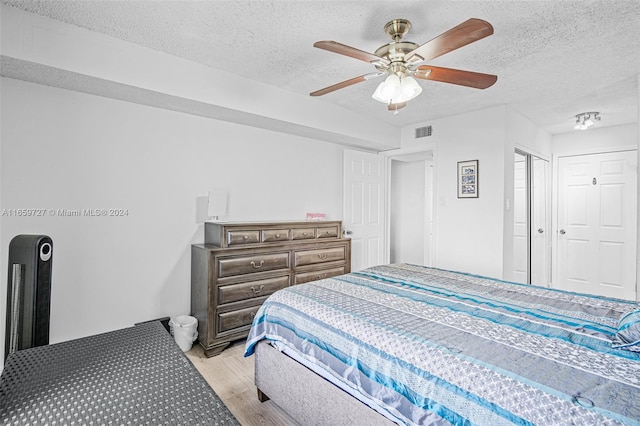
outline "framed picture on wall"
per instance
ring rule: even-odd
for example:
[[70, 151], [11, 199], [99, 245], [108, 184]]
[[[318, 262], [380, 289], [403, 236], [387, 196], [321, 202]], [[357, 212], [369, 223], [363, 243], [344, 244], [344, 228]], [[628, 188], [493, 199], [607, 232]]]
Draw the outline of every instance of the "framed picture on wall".
[[478, 174], [479, 160], [470, 160], [466, 161], [458, 162], [458, 198], [478, 198], [479, 190]]

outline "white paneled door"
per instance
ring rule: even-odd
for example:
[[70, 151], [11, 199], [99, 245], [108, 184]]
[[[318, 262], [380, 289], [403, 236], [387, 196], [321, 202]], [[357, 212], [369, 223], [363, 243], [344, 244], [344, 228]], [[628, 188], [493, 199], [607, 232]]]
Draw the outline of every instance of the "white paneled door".
[[385, 235], [385, 209], [386, 158], [380, 155], [364, 152], [349, 150], [344, 150], [343, 159], [343, 228], [352, 241], [352, 256], [351, 267], [352, 271], [356, 271], [379, 264], [387, 263]]
[[531, 284], [543, 286], [548, 286], [550, 281], [550, 255], [551, 241], [549, 229], [550, 218], [548, 182], [549, 169], [548, 168], [548, 161], [534, 156], [531, 156], [531, 214], [531, 254], [530, 258], [531, 278]]
[[557, 280], [556, 287], [568, 290], [636, 300], [636, 245], [637, 155], [635, 151], [620, 152], [558, 158], [558, 175]]

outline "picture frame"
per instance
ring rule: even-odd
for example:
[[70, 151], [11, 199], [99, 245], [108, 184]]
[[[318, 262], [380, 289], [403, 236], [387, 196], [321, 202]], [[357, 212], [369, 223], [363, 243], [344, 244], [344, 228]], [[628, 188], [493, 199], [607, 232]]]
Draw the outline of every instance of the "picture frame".
[[458, 167], [457, 181], [458, 185], [458, 198], [479, 198], [479, 160], [469, 160], [467, 161], [462, 161], [457, 163]]

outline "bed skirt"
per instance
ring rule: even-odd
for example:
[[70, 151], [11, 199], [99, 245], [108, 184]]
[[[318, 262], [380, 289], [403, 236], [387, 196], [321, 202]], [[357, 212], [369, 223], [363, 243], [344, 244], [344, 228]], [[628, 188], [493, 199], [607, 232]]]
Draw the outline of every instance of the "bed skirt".
[[375, 426], [390, 425], [395, 424], [374, 410], [291, 358], [277, 350], [266, 341], [262, 341], [257, 344], [255, 352], [255, 383], [259, 392], [265, 395], [292, 417], [299, 423], [305, 425], [356, 424], [365, 424]]

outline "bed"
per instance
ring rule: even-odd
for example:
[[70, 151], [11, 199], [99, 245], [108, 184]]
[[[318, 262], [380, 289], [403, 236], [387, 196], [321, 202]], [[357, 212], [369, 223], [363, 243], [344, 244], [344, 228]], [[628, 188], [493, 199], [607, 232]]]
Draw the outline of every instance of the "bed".
[[391, 264], [287, 288], [272, 294], [256, 314], [246, 343], [245, 356], [255, 355], [257, 391], [262, 400], [271, 399], [302, 424], [472, 424], [481, 425], [640, 424], [640, 303], [507, 282], [469, 274], [407, 264]]

